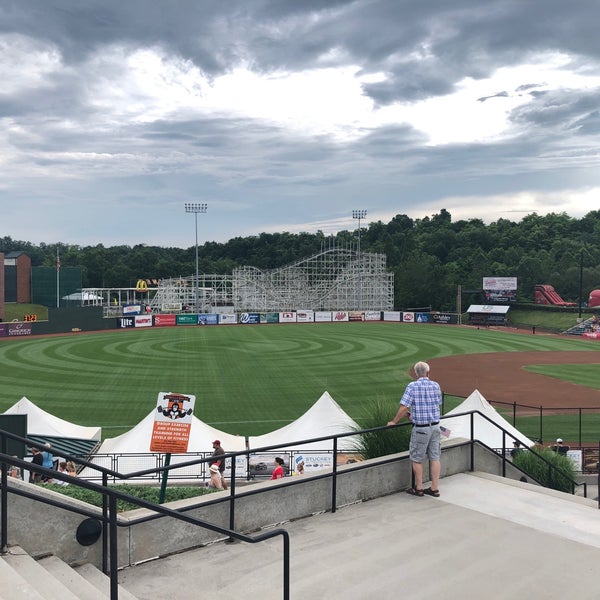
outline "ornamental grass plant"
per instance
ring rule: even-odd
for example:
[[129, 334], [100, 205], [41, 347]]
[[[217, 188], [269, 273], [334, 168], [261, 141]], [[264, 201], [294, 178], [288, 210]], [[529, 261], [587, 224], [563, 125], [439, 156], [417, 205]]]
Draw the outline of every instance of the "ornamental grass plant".
[[[402, 426], [364, 433], [357, 437], [355, 452], [363, 459], [375, 458], [408, 450], [409, 446], [411, 428], [407, 426]], [[360, 425], [358, 431], [386, 425], [388, 421], [392, 419], [398, 410], [398, 405], [388, 400], [376, 399], [363, 410], [363, 416], [359, 419]]]
[[568, 493], [572, 492], [572, 483], [575, 479], [577, 473], [574, 465], [568, 457], [560, 454], [548, 448], [538, 450], [522, 450], [513, 457], [513, 463], [535, 480], [545, 487]]

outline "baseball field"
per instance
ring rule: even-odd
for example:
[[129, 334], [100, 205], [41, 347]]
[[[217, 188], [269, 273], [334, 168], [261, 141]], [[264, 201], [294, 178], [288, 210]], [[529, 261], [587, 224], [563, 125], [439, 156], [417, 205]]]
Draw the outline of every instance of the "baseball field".
[[[196, 416], [214, 427], [233, 434], [260, 435], [287, 424], [305, 412], [326, 390], [359, 423], [373, 400], [378, 399], [396, 404], [404, 387], [411, 379], [410, 369], [416, 360], [427, 360], [432, 366], [431, 378], [438, 380], [447, 396], [446, 411], [459, 401], [452, 396], [465, 396], [477, 388], [488, 400], [535, 406], [586, 408], [590, 414], [586, 416], [585, 437], [597, 442], [600, 432], [600, 387], [600, 344], [577, 337], [520, 333], [514, 330], [373, 322], [353, 323], [155, 328], [5, 340], [0, 341], [0, 413], [24, 396], [46, 411], [80, 425], [103, 426], [103, 437], [114, 437], [129, 429], [155, 408], [158, 391], [169, 391], [196, 395]], [[557, 415], [552, 426], [566, 438], [565, 428], [572, 428], [571, 419]], [[527, 435], [527, 415], [518, 424]], [[538, 422], [532, 415], [531, 436]]]

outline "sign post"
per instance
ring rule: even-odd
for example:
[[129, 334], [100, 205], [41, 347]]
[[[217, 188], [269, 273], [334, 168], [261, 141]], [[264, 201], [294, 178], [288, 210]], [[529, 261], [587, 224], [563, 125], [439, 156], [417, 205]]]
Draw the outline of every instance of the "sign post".
[[[187, 453], [195, 401], [195, 396], [169, 392], [158, 392], [157, 406], [150, 445], [150, 452], [162, 452], [166, 454], [165, 461], [165, 466], [170, 466], [171, 453]], [[159, 504], [163, 504], [165, 495], [168, 477], [168, 469], [163, 472], [159, 500]]]

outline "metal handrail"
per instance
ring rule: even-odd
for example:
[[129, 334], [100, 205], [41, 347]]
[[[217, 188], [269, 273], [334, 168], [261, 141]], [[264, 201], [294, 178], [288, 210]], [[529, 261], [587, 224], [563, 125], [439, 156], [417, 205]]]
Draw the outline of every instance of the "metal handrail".
[[[109, 530], [110, 550], [109, 554], [110, 568], [102, 570], [110, 576], [110, 600], [118, 600], [118, 591], [117, 498], [150, 510], [163, 516], [168, 516], [247, 543], [257, 543], [280, 536], [283, 540], [283, 599], [289, 600], [290, 568], [290, 549], [289, 532], [280, 528], [250, 536], [208, 522], [148, 501], [79, 478], [75, 478], [47, 468], [24, 461], [7, 454], [7, 439], [25, 442], [41, 449], [43, 445], [0, 429], [0, 465], [2, 463], [0, 499], [2, 513], [0, 538], [0, 552], [6, 553], [8, 544], [8, 476], [6, 466], [13, 465], [28, 469], [74, 485], [100, 493], [103, 497], [103, 508], [101, 518], [94, 512], [74, 507], [58, 500], [43, 498], [29, 492], [11, 489], [12, 493], [100, 520], [104, 528]], [[82, 464], [89, 463], [85, 466], [98, 467], [90, 462], [80, 460]], [[105, 561], [106, 549], [103, 544], [103, 565]], [[79, 460], [67, 454], [63, 452], [63, 457]], [[104, 476], [109, 475], [105, 471]]]
[[[121, 499], [153, 511], [152, 515], [129, 521], [126, 527], [142, 521], [167, 516], [181, 520], [242, 541], [256, 543], [279, 535], [283, 536], [284, 552], [284, 600], [289, 599], [289, 536], [286, 530], [279, 529], [252, 537], [234, 531], [235, 499], [262, 492], [260, 490], [236, 493], [235, 460], [232, 460], [232, 474], [228, 500], [230, 507], [229, 528], [223, 528], [185, 514], [186, 510], [193, 510], [193, 506], [177, 511], [145, 501], [107, 487], [108, 476], [126, 480], [149, 474], [159, 474], [209, 461], [211, 457], [200, 458], [124, 474], [66, 453], [60, 453], [63, 457], [100, 472], [103, 479], [103, 485], [77, 478], [21, 460], [7, 454], [7, 440], [12, 439], [42, 449], [44, 445], [0, 429], [0, 463], [2, 467], [0, 501], [2, 512], [0, 520], [0, 551], [5, 552], [7, 545], [7, 511], [8, 505], [7, 496], [8, 490], [6, 465], [14, 465], [98, 492], [103, 496], [102, 521], [104, 530], [103, 541], [103, 571], [111, 576], [111, 600], [117, 600], [117, 529], [120, 525], [117, 520], [116, 501]], [[395, 428], [411, 426], [410, 421], [390, 426], [385, 425], [362, 430], [352, 430], [347, 432], [226, 453], [219, 457], [223, 459], [286, 448], [324, 441], [333, 441], [333, 471], [313, 475], [310, 480], [332, 478], [332, 497], [331, 512], [336, 512], [337, 478], [340, 474], [337, 468], [338, 440], [342, 438]], [[476, 441], [489, 449], [494, 450], [474, 438], [474, 419], [477, 414], [503, 432], [503, 477], [506, 472], [506, 438], [516, 439], [513, 435], [480, 411], [476, 410], [442, 416], [440, 420], [470, 415], [470, 468], [474, 471], [474, 445]], [[47, 499], [43, 499], [28, 493], [11, 489], [13, 493], [25, 496], [75, 512], [83, 513], [69, 505]], [[581, 485], [538, 454], [541, 459], [548, 464], [550, 470], [557, 469], [572, 482], [572, 494], [576, 485]], [[383, 464], [409, 459], [405, 457], [381, 458], [376, 464]], [[373, 464], [366, 466], [354, 462], [344, 473], [352, 472], [366, 468]], [[283, 483], [286, 485], [302, 484], [302, 477]], [[106, 547], [106, 539], [110, 540], [110, 552]], [[106, 563], [107, 553], [110, 559], [110, 568]], [[221, 498], [214, 503], [225, 501]], [[585, 483], [584, 490], [587, 494], [587, 487]]]

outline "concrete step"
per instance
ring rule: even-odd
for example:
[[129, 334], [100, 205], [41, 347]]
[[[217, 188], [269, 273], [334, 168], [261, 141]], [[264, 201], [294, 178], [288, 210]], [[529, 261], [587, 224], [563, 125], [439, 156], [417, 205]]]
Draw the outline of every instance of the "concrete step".
[[0, 559], [0, 582], [2, 582], [2, 591], [10, 595], [10, 600], [44, 600], [43, 596], [41, 596], [33, 586], [7, 563], [4, 555]]
[[64, 583], [76, 596], [77, 600], [107, 600], [108, 596], [103, 593], [74, 569], [57, 557], [52, 555], [41, 559], [38, 562], [50, 573], [58, 580]]
[[78, 596], [73, 593], [65, 584], [50, 573], [37, 561], [18, 546], [11, 546], [8, 553], [2, 558], [18, 575], [24, 579], [46, 600], [78, 600]]
[[[36, 560], [19, 546], [11, 546], [6, 554], [0, 556], [0, 600], [108, 600], [110, 596], [110, 579], [92, 564], [85, 564], [72, 568], [56, 556], [47, 556]], [[120, 600], [137, 600], [135, 596], [119, 585], [118, 596]]]
[[[106, 598], [110, 598], [110, 578], [94, 566], [89, 563], [85, 563], [85, 564], [75, 567], [75, 571], [93, 585], [104, 594]], [[119, 585], [118, 592], [118, 596], [119, 600], [137, 600], [135, 596]]]

